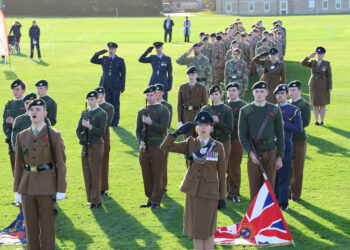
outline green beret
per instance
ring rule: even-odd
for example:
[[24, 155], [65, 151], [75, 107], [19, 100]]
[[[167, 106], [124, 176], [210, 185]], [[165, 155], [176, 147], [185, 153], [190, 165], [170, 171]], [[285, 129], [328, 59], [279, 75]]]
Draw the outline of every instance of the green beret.
[[164, 87], [163, 84], [158, 83], [153, 86], [155, 86], [157, 91], [164, 91]]
[[256, 82], [252, 87], [253, 91], [255, 89], [266, 89], [268, 88], [268, 84], [267, 83], [263, 81], [258, 81], [260, 82]]
[[19, 86], [20, 84], [25, 83], [23, 81], [18, 78], [19, 79], [14, 80], [11, 84], [11, 89], [12, 89]]
[[28, 109], [28, 110], [33, 106], [41, 106], [46, 107], [46, 104], [44, 100], [40, 98], [36, 99], [35, 99], [29, 104]]
[[28, 100], [33, 100], [37, 98], [37, 95], [36, 94], [32, 92], [33, 93], [30, 93], [24, 96], [23, 101], [24, 102]]
[[91, 98], [97, 98], [98, 96], [98, 92], [95, 90], [93, 90], [87, 93], [89, 94], [86, 95], [86, 99]]
[[288, 84], [288, 88], [295, 87], [301, 88], [302, 87], [302, 83], [300, 81], [296, 80], [293, 81]]
[[234, 87], [238, 89], [239, 90], [240, 88], [240, 84], [236, 82], [231, 82], [226, 86], [226, 90], [227, 90], [232, 87]]
[[145, 89], [143, 93], [146, 94], [147, 93], [154, 92], [158, 89], [157, 88], [155, 85], [151, 85], [149, 86]]
[[48, 86], [48, 82], [45, 80], [40, 80], [36, 82], [35, 86], [38, 87]]
[[192, 66], [188, 68], [186, 72], [186, 74], [198, 73], [197, 72], [197, 68], [194, 66]]
[[274, 95], [278, 93], [276, 92], [285, 91], [288, 93], [288, 86], [285, 84], [279, 84], [275, 89], [273, 93]]
[[221, 93], [221, 89], [220, 85], [216, 84], [214, 85], [209, 89], [209, 93], [210, 95], [215, 92], [220, 91]]
[[112, 42], [108, 42], [107, 45], [108, 48], [118, 48], [118, 45], [116, 43]]
[[237, 40], [234, 40], [230, 43], [232, 44], [236, 44], [237, 42]]
[[105, 94], [105, 90], [104, 87], [100, 86], [95, 89], [98, 93]]

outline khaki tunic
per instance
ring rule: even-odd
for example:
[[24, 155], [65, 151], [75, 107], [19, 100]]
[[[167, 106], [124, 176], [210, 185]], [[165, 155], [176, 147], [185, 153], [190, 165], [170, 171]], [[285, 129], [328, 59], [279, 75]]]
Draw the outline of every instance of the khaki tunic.
[[310, 104], [317, 106], [324, 106], [330, 103], [330, 91], [332, 88], [332, 73], [330, 63], [331, 62], [323, 60], [319, 66], [317, 60], [311, 60], [309, 63], [309, 58], [307, 57], [300, 63], [304, 66], [311, 68], [311, 73], [310, 79], [308, 84], [309, 88], [310, 96]]
[[[214, 234], [216, 230], [216, 222], [218, 207], [218, 200], [225, 199], [226, 187], [225, 173], [226, 171], [225, 154], [223, 144], [217, 141], [214, 141], [218, 144], [212, 149], [212, 152], [218, 152], [218, 161], [206, 161], [202, 166], [193, 161], [189, 166], [183, 181], [181, 182], [180, 190], [186, 194], [186, 199], [184, 211], [184, 218], [183, 227], [184, 234], [192, 238], [205, 240], [206, 239]], [[189, 137], [186, 141], [179, 142], [175, 142], [176, 138], [170, 135], [169, 134], [160, 147], [162, 150], [187, 155], [186, 149], [188, 144], [188, 153], [191, 154], [197, 151], [201, 148], [200, 141], [198, 138]]]

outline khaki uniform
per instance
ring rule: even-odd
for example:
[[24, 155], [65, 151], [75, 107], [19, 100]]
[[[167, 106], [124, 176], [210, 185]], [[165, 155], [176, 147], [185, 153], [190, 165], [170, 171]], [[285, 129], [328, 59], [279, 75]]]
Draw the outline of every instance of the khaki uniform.
[[268, 85], [268, 88], [269, 94], [266, 99], [269, 102], [276, 104], [277, 100], [273, 92], [278, 85], [286, 82], [286, 73], [285, 66], [284, 62], [279, 61], [273, 64], [269, 58], [268, 57], [265, 61], [260, 59], [260, 55], [256, 55], [253, 59], [254, 62], [259, 65], [263, 67], [264, 71], [264, 72], [260, 79], [261, 81], [265, 81]]
[[[183, 123], [190, 122], [194, 122], [195, 117], [202, 107], [208, 104], [208, 96], [206, 88], [202, 85], [196, 82], [191, 89], [190, 83], [185, 83], [180, 86], [178, 94], [178, 106], [177, 104], [178, 121]], [[196, 134], [194, 129], [191, 129], [188, 133], [183, 136], [186, 138], [189, 136], [195, 136]]]
[[220, 44], [220, 55], [221, 53], [220, 58], [219, 77], [219, 81], [222, 82], [224, 81], [224, 77], [225, 61], [225, 56], [227, 51], [226, 50], [225, 45], [223, 41], [220, 41], [219, 46]]
[[320, 64], [315, 60], [308, 61], [310, 60], [307, 56], [301, 63], [304, 66], [311, 68], [311, 73], [310, 79], [308, 84], [309, 88], [310, 98], [310, 104], [317, 106], [324, 106], [330, 103], [330, 91], [332, 88], [332, 73], [331, 66], [329, 61], [322, 60]]
[[[87, 156], [84, 156], [83, 151], [81, 156], [83, 172], [85, 184], [85, 188], [88, 202], [96, 205], [101, 203], [101, 173], [103, 156], [104, 146], [104, 142], [102, 138], [105, 133], [107, 122], [107, 115], [105, 111], [99, 107], [97, 109], [90, 111], [84, 111], [82, 114], [77, 126], [76, 133], [81, 145], [88, 143], [87, 148]], [[85, 141], [87, 129], [82, 126], [82, 119], [89, 120], [92, 126], [92, 130], [88, 130], [88, 142]]]
[[242, 60], [235, 62], [233, 59], [227, 62], [226, 61], [225, 70], [225, 86], [226, 86], [231, 82], [238, 82], [240, 85], [242, 90], [248, 90], [249, 79], [248, 78], [248, 68], [246, 63]]
[[220, 52], [220, 45], [216, 43], [211, 43], [214, 49], [215, 57], [214, 66], [213, 64], [212, 72], [213, 84], [215, 84], [219, 83], [220, 79], [220, 63], [222, 60], [221, 56], [223, 55]]
[[39, 166], [45, 164], [51, 164], [52, 162], [48, 133], [46, 125], [35, 138], [31, 127], [21, 132], [17, 137], [16, 161], [13, 191], [22, 194], [22, 203], [26, 228], [27, 246], [29, 250], [46, 249], [55, 249], [55, 218], [53, 196], [57, 192], [66, 193], [66, 164], [65, 147], [60, 133], [54, 129], [50, 129], [50, 133], [54, 152], [56, 158], [57, 174], [56, 178], [54, 169], [35, 172], [24, 169], [26, 163], [31, 166]]
[[[167, 182], [168, 184], [167, 172], [168, 154], [168, 152], [164, 152], [165, 155], [164, 160], [164, 166], [163, 171], [164, 169], [162, 176], [162, 192], [165, 193], [167, 192]], [[169, 110], [169, 124], [168, 129], [169, 129], [171, 125], [173, 112], [172, 105], [166, 101], [164, 100], [162, 100], [161, 103], [162, 104]]]
[[[215, 147], [213, 147], [212, 152], [218, 152], [218, 157], [216, 161], [206, 161], [202, 166], [193, 161], [189, 166], [181, 185], [180, 190], [186, 194], [186, 198], [184, 210], [183, 227], [184, 234], [191, 238], [204, 240], [211, 236], [213, 236], [216, 230], [218, 203], [219, 199], [225, 199], [226, 186], [225, 177], [226, 163], [224, 149], [223, 145], [219, 141], [214, 141], [217, 143]], [[201, 148], [200, 141], [198, 138], [189, 137], [186, 141], [179, 142], [175, 142], [176, 138], [170, 135], [168, 135], [160, 147], [162, 150], [189, 155], [197, 151]]]

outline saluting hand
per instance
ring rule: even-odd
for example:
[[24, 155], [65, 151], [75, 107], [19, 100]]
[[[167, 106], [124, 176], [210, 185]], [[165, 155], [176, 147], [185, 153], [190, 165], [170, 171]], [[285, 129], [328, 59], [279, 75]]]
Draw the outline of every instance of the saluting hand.
[[192, 46], [187, 52], [188, 56], [189, 55], [192, 53], [193, 49]]
[[314, 52], [310, 54], [309, 58], [311, 58], [315, 57], [316, 53], [317, 52]]
[[108, 51], [105, 49], [98, 51], [97, 54], [100, 55], [104, 54]]
[[152, 47], [148, 47], [146, 51], [147, 53], [147, 54], [151, 52], [152, 52], [153, 48], [153, 45]]
[[150, 116], [143, 116], [142, 118], [142, 122], [148, 125], [151, 125], [152, 124], [152, 120], [151, 120]]
[[277, 171], [278, 170], [283, 167], [282, 160], [281, 156], [280, 158], [279, 156], [276, 161], [275, 167]]

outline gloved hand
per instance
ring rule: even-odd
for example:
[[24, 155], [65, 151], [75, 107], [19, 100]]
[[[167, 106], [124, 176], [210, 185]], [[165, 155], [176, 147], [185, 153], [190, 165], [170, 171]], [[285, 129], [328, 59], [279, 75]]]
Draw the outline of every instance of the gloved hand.
[[66, 194], [64, 193], [57, 192], [56, 195], [56, 201], [62, 200], [62, 199], [66, 198]]
[[261, 53], [260, 56], [263, 57], [269, 55], [269, 52], [266, 51], [266, 52]]
[[183, 127], [183, 125], [182, 121], [179, 121], [178, 123], [178, 127], [179, 129], [182, 125]]
[[108, 51], [105, 49], [98, 51], [97, 54], [100, 55], [104, 54]]
[[223, 200], [219, 200], [218, 206], [218, 210], [222, 210], [221, 209], [226, 207], [226, 201], [224, 198]]
[[191, 122], [188, 122], [186, 123], [176, 130], [173, 134], [177, 136], [182, 135], [180, 134], [184, 134], [186, 133], [195, 126], [195, 124]]
[[150, 47], [148, 47], [146, 51], [147, 54], [151, 52], [152, 52], [152, 51], [154, 47], [152, 46]]
[[16, 200], [20, 203], [22, 203], [22, 199], [21, 194], [20, 194], [17, 192], [15, 192], [15, 200]]

